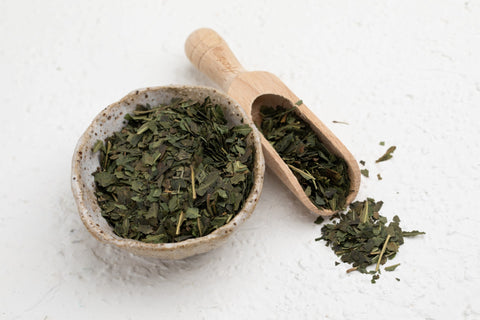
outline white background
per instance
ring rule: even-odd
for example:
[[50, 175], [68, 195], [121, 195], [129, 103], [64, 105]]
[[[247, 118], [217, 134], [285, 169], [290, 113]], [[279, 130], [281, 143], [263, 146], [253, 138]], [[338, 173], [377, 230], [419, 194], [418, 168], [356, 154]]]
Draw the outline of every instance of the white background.
[[[480, 1], [219, 1], [10, 1], [0, 1], [0, 182], [0, 319], [427, 319], [480, 319], [480, 258], [478, 201], [480, 194], [480, 128]], [[247, 70], [267, 70], [279, 76], [333, 131], [358, 159], [366, 161], [372, 177], [363, 179], [358, 199], [370, 197], [386, 202], [381, 213], [391, 218], [398, 213], [406, 230], [423, 229], [428, 235], [406, 240], [394, 262], [402, 263], [394, 273], [384, 272], [377, 284], [371, 284], [368, 276], [356, 273], [346, 274], [347, 265], [335, 266], [336, 256], [322, 243], [313, 240], [320, 235], [320, 227], [271, 172], [267, 170], [263, 193], [254, 214], [223, 247], [204, 255], [173, 262], [137, 257], [99, 243], [85, 229], [78, 216], [70, 189], [70, 160], [78, 138], [100, 110], [137, 87], [174, 84], [215, 85], [191, 66], [183, 51], [185, 39], [196, 28], [208, 26], [220, 32]], [[393, 160], [379, 164], [373, 162], [391, 145], [397, 145]], [[333, 120], [349, 122], [334, 125]], [[384, 180], [375, 179], [380, 172]]]

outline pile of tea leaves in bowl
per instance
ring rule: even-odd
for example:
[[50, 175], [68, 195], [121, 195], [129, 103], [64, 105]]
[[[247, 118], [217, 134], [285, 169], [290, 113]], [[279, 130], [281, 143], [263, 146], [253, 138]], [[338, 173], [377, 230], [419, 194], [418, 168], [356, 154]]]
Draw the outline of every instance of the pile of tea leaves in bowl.
[[350, 184], [347, 165], [343, 159], [333, 154], [325, 147], [311, 127], [295, 113], [296, 107], [286, 109], [282, 107], [261, 106], [260, 113], [262, 120], [259, 129], [291, 170], [301, 185], [305, 193], [316, 207], [334, 211], [344, 209], [349, 192]]
[[253, 146], [247, 142], [247, 136], [253, 131], [249, 125], [229, 125], [220, 106], [208, 98], [201, 102], [173, 99], [170, 104], [154, 106], [137, 106], [136, 110], [125, 116], [127, 123], [122, 129], [103, 141], [99, 140], [93, 148], [93, 152], [100, 151], [100, 167], [93, 173], [96, 186], [95, 194], [103, 216], [118, 236], [150, 243], [171, 243], [204, 236], [230, 222], [241, 209], [252, 188], [254, 151]]

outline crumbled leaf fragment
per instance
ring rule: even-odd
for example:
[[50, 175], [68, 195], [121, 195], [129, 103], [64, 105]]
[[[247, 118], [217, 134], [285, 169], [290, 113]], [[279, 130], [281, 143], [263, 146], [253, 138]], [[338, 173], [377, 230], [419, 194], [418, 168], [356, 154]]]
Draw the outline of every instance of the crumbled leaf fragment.
[[392, 158], [393, 157], [392, 153], [396, 150], [396, 146], [392, 146], [388, 148], [384, 155], [383, 155], [379, 158], [376, 161], [376, 163], [388, 160]]
[[381, 146], [385, 146], [385, 141], [380, 141], [379, 144]]
[[325, 217], [319, 216], [318, 216], [316, 220], [314, 222], [315, 224], [319, 224], [323, 223], [325, 219], [323, 218]]
[[403, 237], [412, 237], [425, 234], [425, 232], [417, 231], [418, 230], [414, 230], [412, 231], [403, 231], [402, 234]]
[[107, 187], [117, 182], [117, 180], [116, 176], [111, 173], [107, 172], [99, 172], [94, 174], [94, 181], [99, 185], [102, 187]]
[[359, 163], [363, 166], [365, 166], [366, 162], [364, 160], [360, 160]]
[[298, 100], [295, 104], [295, 105], [299, 106], [304, 103], [303, 102], [302, 100]]
[[398, 264], [392, 265], [384, 268], [385, 271], [391, 272], [395, 270], [400, 264], [399, 262]]
[[360, 171], [362, 175], [368, 178], [369, 176], [369, 170], [367, 169], [361, 169]]
[[92, 153], [96, 153], [97, 152], [103, 147], [103, 141], [101, 140], [97, 140], [92, 149]]
[[378, 180], [382, 180], [383, 179], [381, 175], [379, 174], [377, 174], [377, 178]]

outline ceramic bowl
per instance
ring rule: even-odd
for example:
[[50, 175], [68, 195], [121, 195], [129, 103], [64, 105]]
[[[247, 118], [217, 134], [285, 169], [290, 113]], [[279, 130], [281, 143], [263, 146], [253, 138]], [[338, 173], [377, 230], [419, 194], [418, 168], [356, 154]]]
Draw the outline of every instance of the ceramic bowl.
[[[164, 86], [135, 90], [119, 101], [110, 105], [100, 112], [80, 138], [75, 149], [72, 161], [72, 174], [71, 178], [72, 190], [81, 219], [87, 229], [94, 237], [102, 242], [111, 244], [138, 255], [157, 257], [164, 259], [181, 259], [198, 254], [207, 252], [223, 244], [227, 239], [253, 212], [262, 190], [265, 167], [259, 133], [255, 126], [240, 106], [229, 97], [215, 89], [206, 87], [194, 86]], [[124, 116], [135, 109], [137, 104], [149, 104], [153, 106], [170, 103], [171, 99], [175, 97], [180, 97], [197, 101], [202, 101], [209, 96], [213, 102], [221, 105], [227, 120], [230, 124], [238, 125], [242, 123], [249, 124], [253, 129], [252, 133], [247, 137], [249, 143], [253, 145], [255, 150], [254, 163], [254, 183], [243, 207], [230, 222], [211, 233], [205, 236], [174, 243], [153, 244], [120, 237], [114, 234], [113, 230], [102, 216], [94, 194], [95, 186], [92, 174], [99, 166], [99, 154], [92, 154], [92, 147], [98, 139], [103, 140], [122, 128], [125, 124]]]

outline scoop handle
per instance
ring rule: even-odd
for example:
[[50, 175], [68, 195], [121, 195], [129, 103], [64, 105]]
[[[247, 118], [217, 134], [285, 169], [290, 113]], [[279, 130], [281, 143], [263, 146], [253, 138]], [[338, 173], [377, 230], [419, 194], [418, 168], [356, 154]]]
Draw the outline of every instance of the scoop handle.
[[185, 53], [195, 67], [205, 74], [222, 88], [226, 92], [235, 78], [240, 74], [246, 71], [239, 62], [224, 40], [214, 30], [207, 28], [202, 28], [196, 30], [190, 34], [185, 43]]

